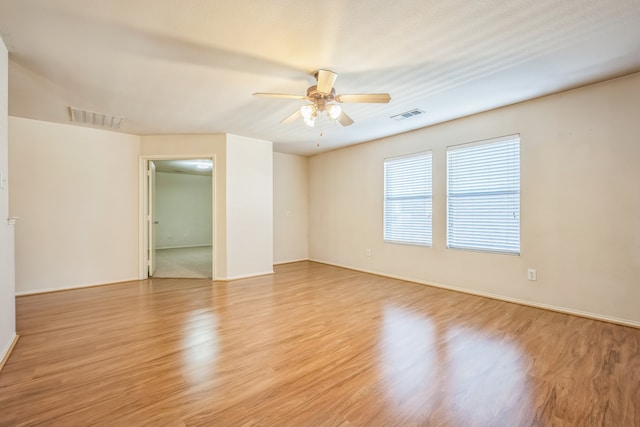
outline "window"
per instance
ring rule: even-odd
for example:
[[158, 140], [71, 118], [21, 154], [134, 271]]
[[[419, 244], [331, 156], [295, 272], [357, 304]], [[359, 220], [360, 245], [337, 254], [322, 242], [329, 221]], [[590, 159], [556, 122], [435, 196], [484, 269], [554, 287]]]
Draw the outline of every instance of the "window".
[[384, 241], [389, 242], [428, 246], [432, 245], [432, 155], [430, 151], [408, 156], [386, 159], [384, 163]]
[[520, 141], [519, 134], [475, 143], [447, 148], [447, 248], [453, 248], [515, 254], [520, 253]]

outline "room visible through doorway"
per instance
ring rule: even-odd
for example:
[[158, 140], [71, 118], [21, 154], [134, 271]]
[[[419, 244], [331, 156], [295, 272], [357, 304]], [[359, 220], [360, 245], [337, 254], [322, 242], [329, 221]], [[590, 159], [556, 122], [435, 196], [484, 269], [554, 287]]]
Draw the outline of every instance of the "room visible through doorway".
[[150, 202], [152, 213], [149, 247], [153, 268], [150, 268], [149, 275], [158, 278], [212, 278], [212, 159], [182, 159], [180, 160], [157, 160], [149, 161], [150, 169], [155, 165], [155, 176], [150, 182], [149, 194], [153, 195]]

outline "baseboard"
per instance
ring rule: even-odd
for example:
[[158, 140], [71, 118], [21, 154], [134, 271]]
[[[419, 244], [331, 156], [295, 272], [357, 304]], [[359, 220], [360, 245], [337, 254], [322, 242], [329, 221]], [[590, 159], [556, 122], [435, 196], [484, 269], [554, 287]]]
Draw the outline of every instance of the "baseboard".
[[160, 247], [156, 247], [156, 250], [169, 249], [175, 249], [188, 248], [207, 247], [212, 247], [212, 245], [210, 244], [201, 244], [199, 245], [190, 245], [180, 246]]
[[310, 260], [307, 258], [303, 258], [301, 259], [290, 260], [286, 261], [274, 262], [273, 266], [288, 264], [299, 262], [308, 261]]
[[2, 354], [3, 355], [0, 361], [0, 372], [1, 372], [5, 364], [8, 360], [19, 338], [19, 335], [15, 334], [14, 337], [4, 350]]
[[42, 294], [66, 291], [93, 287], [119, 284], [129, 282], [139, 281], [142, 279], [136, 278], [125, 279], [112, 282], [101, 282], [89, 284], [81, 285], [76, 285], [68, 287], [60, 288], [49, 288], [33, 290], [15, 292], [16, 297], [23, 296]]
[[422, 285], [434, 287], [493, 299], [546, 310], [606, 322], [640, 329], [640, 322], [621, 318], [594, 313], [558, 306], [530, 301], [466, 288], [433, 282], [428, 282], [412, 278], [369, 270], [361, 269], [316, 259], [309, 259], [309, 261], [361, 272], [415, 283]]
[[270, 271], [240, 276], [236, 276], [224, 278], [216, 278], [215, 281], [219, 281], [224, 282], [237, 280], [250, 278], [267, 275], [274, 274], [274, 270], [270, 270]]

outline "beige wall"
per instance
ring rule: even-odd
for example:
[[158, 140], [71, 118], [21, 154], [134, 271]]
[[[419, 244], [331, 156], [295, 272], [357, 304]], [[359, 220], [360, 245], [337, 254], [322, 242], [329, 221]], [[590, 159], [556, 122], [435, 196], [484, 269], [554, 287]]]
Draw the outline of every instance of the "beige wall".
[[208, 134], [204, 135], [172, 135], [142, 136], [141, 157], [147, 158], [212, 158], [213, 162], [214, 200], [214, 238], [213, 249], [215, 262], [214, 269], [214, 279], [223, 279], [227, 277], [227, 257], [226, 210], [225, 206], [226, 194], [226, 134]]
[[[268, 273], [272, 271], [273, 250], [272, 147], [270, 142], [229, 135], [170, 135], [141, 137], [95, 129], [11, 117], [9, 124], [10, 167], [13, 171], [10, 201], [13, 215], [21, 217], [16, 234], [16, 293], [21, 294], [138, 279], [143, 271], [140, 260], [141, 231], [139, 226], [144, 205], [141, 190], [142, 158], [210, 158], [214, 159], [216, 210], [215, 228], [216, 277], [222, 279]], [[229, 188], [234, 196], [227, 198], [227, 163], [231, 164]], [[232, 236], [231, 244], [227, 246], [227, 233]], [[227, 223], [227, 213], [233, 215], [233, 220]], [[227, 142], [232, 148], [227, 159]]]
[[215, 279], [226, 280], [268, 273], [272, 272], [273, 257], [272, 150], [272, 142], [226, 134], [215, 135], [179, 135], [143, 136], [141, 154], [143, 158], [214, 158], [215, 206], [214, 216], [215, 228], [214, 237]]
[[9, 192], [8, 137], [7, 131], [8, 117], [8, 51], [0, 37], [0, 361], [9, 350], [16, 334], [15, 321], [15, 287], [14, 264], [14, 225], [10, 225], [6, 219], [11, 215], [9, 208]]
[[137, 136], [67, 125], [9, 117], [9, 144], [12, 187], [10, 197], [13, 215], [22, 217], [16, 227], [16, 290], [17, 294], [137, 279], [138, 275], [137, 255], [138, 249], [138, 161], [141, 140]]
[[227, 192], [226, 207], [227, 229], [227, 279], [246, 277], [273, 272], [273, 177], [272, 142], [227, 134]]
[[280, 153], [273, 153], [273, 203], [274, 207], [273, 216], [274, 242], [274, 264], [303, 260], [308, 260], [308, 158], [300, 156]]
[[[640, 194], [638, 190], [640, 149], [640, 73], [628, 77], [539, 99], [408, 133], [312, 157], [310, 161], [310, 259], [503, 298], [566, 310], [640, 325], [640, 281]], [[446, 249], [446, 174], [445, 155], [447, 146], [518, 133], [521, 137], [521, 257]], [[433, 248], [382, 243], [383, 158], [426, 150], [433, 149]], [[538, 281], [527, 281], [527, 268], [537, 268]], [[373, 251], [369, 258], [365, 253], [367, 247]]]

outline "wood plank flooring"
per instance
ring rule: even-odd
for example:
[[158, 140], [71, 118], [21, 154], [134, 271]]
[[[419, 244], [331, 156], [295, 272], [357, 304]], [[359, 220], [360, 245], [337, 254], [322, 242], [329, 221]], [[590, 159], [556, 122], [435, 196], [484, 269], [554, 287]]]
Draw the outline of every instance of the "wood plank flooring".
[[21, 337], [0, 375], [0, 425], [95, 426], [500, 426], [640, 426], [640, 330], [409, 283], [310, 262], [276, 266], [276, 274], [221, 284], [199, 279], [156, 279], [17, 298], [17, 329]]

